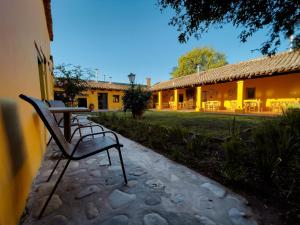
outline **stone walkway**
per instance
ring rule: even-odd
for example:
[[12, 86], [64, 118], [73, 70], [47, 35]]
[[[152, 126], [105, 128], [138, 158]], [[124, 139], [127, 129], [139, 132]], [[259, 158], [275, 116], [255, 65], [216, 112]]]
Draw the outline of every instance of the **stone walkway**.
[[[38, 220], [36, 218], [42, 203], [48, 195], [58, 176], [56, 171], [50, 182], [45, 182], [55, 163], [53, 156], [58, 147], [53, 143], [49, 147], [27, 203], [26, 213], [22, 224], [47, 225], [166, 225], [253, 225], [257, 224], [254, 219], [251, 210], [247, 205], [247, 200], [237, 195], [214, 181], [168, 159], [152, 150], [119, 135], [120, 142], [125, 145], [122, 149], [127, 175], [129, 182], [126, 187], [123, 183], [123, 179], [118, 156], [116, 150], [110, 150], [112, 159], [112, 166], [108, 166], [108, 160], [105, 152], [80, 161], [71, 162], [42, 219]], [[58, 169], [59, 173], [62, 169], [61, 165]]]

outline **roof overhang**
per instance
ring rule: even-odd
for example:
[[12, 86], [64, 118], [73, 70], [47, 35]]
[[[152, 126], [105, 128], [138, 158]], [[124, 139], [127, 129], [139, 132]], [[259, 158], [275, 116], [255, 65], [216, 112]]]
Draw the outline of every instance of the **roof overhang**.
[[51, 0], [43, 0], [45, 13], [46, 18], [47, 26], [48, 31], [50, 40], [53, 41], [53, 26], [51, 10]]

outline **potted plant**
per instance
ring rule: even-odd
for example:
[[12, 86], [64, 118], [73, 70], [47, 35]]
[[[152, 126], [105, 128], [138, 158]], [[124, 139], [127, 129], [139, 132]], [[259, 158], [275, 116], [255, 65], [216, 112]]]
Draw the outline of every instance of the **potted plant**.
[[93, 103], [90, 103], [89, 105], [89, 109], [90, 111], [94, 111], [94, 107], [95, 108]]

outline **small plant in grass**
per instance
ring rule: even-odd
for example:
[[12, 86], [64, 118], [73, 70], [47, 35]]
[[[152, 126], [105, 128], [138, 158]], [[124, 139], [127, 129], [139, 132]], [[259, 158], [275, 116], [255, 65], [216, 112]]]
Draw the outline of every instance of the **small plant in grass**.
[[186, 146], [187, 150], [192, 157], [196, 158], [200, 158], [204, 156], [207, 151], [206, 150], [208, 149], [210, 142], [209, 144], [209, 139], [207, 136], [201, 135], [191, 134], [189, 138]]
[[174, 143], [175, 145], [177, 144], [181, 145], [187, 143], [188, 134], [188, 130], [184, 128], [177, 126], [169, 128], [168, 137], [169, 141]]
[[245, 147], [242, 141], [239, 137], [240, 136], [233, 136], [228, 141], [223, 144], [224, 153], [225, 157], [223, 164], [222, 173], [226, 180], [231, 181], [237, 182], [242, 181], [246, 178], [246, 169], [244, 165], [244, 163], [246, 159], [246, 152]]
[[223, 164], [222, 173], [226, 180], [231, 181], [238, 182], [244, 180], [246, 176], [246, 168], [244, 165], [244, 163], [246, 159], [246, 148], [245, 144], [241, 138], [239, 134], [239, 130], [236, 125], [236, 121], [234, 116], [231, 126], [229, 126], [229, 132], [230, 136], [228, 140], [223, 144], [224, 154], [225, 158]]
[[137, 86], [137, 87], [132, 86], [127, 90], [126, 90], [124, 95], [122, 99], [123, 101], [124, 111], [130, 110], [132, 113], [133, 118], [141, 118], [143, 114], [146, 109], [151, 96], [151, 92], [144, 90], [141, 86]]

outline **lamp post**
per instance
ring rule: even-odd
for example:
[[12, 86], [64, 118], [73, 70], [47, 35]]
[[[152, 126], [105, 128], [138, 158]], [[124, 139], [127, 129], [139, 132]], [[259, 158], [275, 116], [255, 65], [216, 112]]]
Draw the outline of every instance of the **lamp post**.
[[130, 82], [133, 88], [134, 84], [136, 75], [132, 73], [131, 72], [128, 76]]

